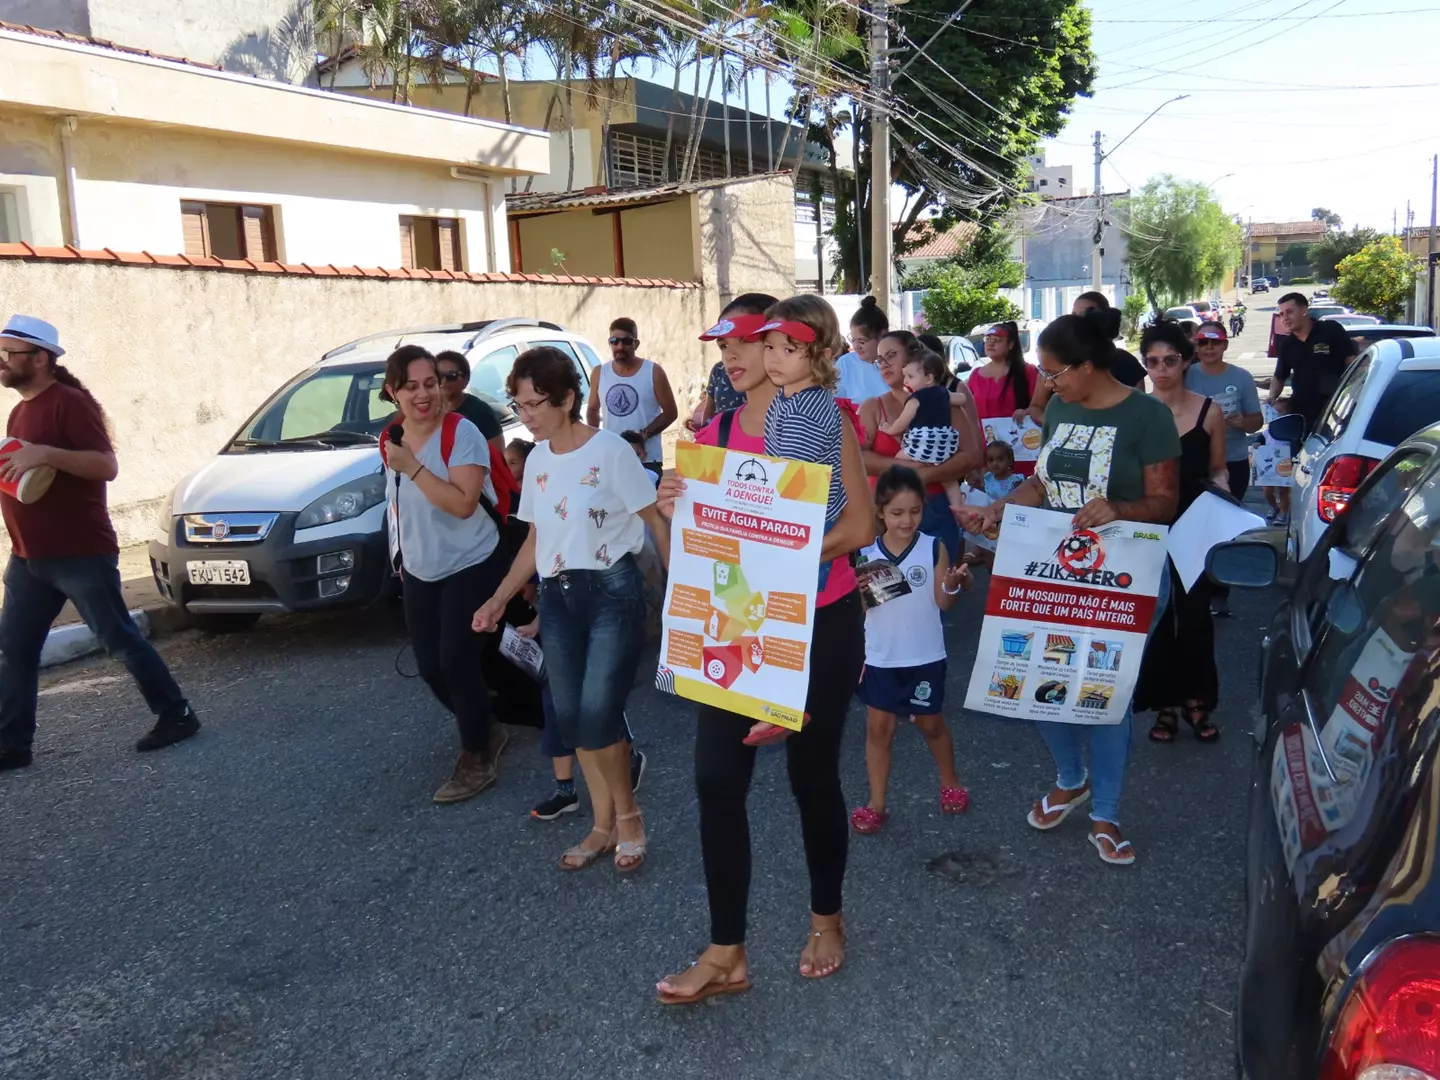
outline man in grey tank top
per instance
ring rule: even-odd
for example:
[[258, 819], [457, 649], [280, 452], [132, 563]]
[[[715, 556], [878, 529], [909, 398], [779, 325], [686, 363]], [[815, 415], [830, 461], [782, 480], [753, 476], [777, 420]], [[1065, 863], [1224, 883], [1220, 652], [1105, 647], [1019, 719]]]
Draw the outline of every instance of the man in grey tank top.
[[659, 464], [663, 457], [660, 434], [678, 418], [678, 409], [666, 374], [660, 364], [637, 357], [638, 330], [634, 320], [622, 317], [611, 322], [609, 341], [613, 360], [596, 367], [591, 374], [586, 423], [624, 436], [628, 432], [637, 432], [645, 441], [644, 461]]

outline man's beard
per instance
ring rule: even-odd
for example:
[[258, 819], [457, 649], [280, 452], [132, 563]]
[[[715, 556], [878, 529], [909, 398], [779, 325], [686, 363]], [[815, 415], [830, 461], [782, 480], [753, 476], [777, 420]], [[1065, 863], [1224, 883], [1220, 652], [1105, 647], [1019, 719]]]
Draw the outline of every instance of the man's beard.
[[0, 384], [8, 388], [20, 388], [34, 380], [34, 372], [20, 372], [13, 369], [0, 369]]

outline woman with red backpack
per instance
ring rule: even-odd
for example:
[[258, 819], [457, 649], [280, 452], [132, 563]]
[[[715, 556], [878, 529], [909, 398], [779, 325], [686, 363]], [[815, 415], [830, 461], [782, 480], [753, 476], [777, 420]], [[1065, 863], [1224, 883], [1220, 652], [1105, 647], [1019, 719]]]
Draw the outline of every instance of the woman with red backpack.
[[510, 566], [501, 532], [504, 521], [491, 478], [491, 449], [475, 425], [456, 412], [446, 412], [434, 357], [420, 346], [405, 346], [392, 353], [386, 363], [385, 386], [400, 414], [385, 430], [380, 447], [386, 468], [391, 554], [403, 577], [404, 611], [418, 670], [438, 700], [455, 716], [462, 748], [452, 776], [434, 794], [437, 804], [467, 800], [495, 783], [497, 761], [508, 737], [493, 721], [488, 689], [476, 657], [485, 645], [471, 627], [472, 612], [492, 594]]

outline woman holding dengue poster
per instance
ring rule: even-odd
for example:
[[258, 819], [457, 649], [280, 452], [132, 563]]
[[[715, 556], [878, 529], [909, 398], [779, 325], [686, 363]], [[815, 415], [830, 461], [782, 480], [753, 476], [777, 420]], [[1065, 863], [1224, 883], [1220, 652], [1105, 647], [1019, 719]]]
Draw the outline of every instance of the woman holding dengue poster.
[[[900, 440], [880, 429], [900, 415], [910, 395], [904, 387], [904, 369], [907, 362], [921, 357], [928, 351], [915, 335], [907, 331], [890, 331], [879, 340], [876, 365], [888, 388], [888, 393], [866, 400], [860, 407], [860, 418], [867, 435], [863, 456], [865, 469], [870, 478], [878, 477], [892, 467], [901, 448]], [[911, 464], [926, 485], [927, 495], [919, 531], [943, 541], [953, 564], [960, 559], [960, 532], [944, 489], [945, 482], [963, 479], [972, 469], [983, 468], [985, 450], [972, 401], [967, 406], [951, 405], [951, 426], [960, 432], [959, 445], [950, 458], [937, 464]]]
[[[849, 554], [874, 541], [873, 513], [853, 424], [842, 425], [841, 470], [847, 504], [824, 538], [821, 560], [829, 560], [829, 572], [816, 597], [810, 655], [824, 663], [811, 662], [803, 728], [797, 733], [703, 704], [697, 707], [695, 778], [700, 811], [701, 845], [710, 913], [710, 943], [688, 970], [664, 977], [655, 987], [661, 1004], [678, 1005], [750, 989], [745, 939], [752, 859], [746, 802], [757, 746], [784, 740], [790, 785], [799, 811], [811, 888], [809, 935], [798, 962], [801, 975], [816, 979], [833, 974], [844, 963], [842, 888], [848, 853], [848, 818], [839, 775], [840, 746], [846, 714], [864, 663], [864, 618]], [[779, 306], [789, 321], [797, 315], [754, 293], [736, 298], [701, 340], [716, 340], [732, 385], [747, 397], [744, 407], [720, 414], [697, 434], [697, 442], [758, 454], [765, 452], [765, 420], [781, 389], [767, 375], [766, 340], [748, 340]], [[840, 341], [833, 313], [826, 319], [801, 316], [816, 339], [804, 346], [813, 366], [833, 384], [832, 358]], [[682, 478], [669, 473], [657, 493], [661, 512], [670, 516], [686, 485]], [[795, 345], [785, 334], [771, 333], [772, 344]], [[831, 311], [824, 303], [804, 307], [820, 316]], [[804, 332], [794, 321], [784, 324], [797, 333]]]
[[[983, 339], [986, 363], [970, 372], [967, 384], [975, 403], [977, 415], [983, 431], [989, 421], [1016, 423], [1014, 416], [1027, 412], [1035, 395], [1038, 378], [1037, 369], [1027, 363], [1020, 345], [1018, 326], [1013, 320], [993, 324], [985, 330]], [[1034, 461], [1020, 460], [1015, 463], [1015, 472], [1022, 476], [1030, 476], [1034, 470]], [[1028, 430], [1032, 439], [1039, 434], [1032, 426]], [[986, 432], [986, 444], [996, 441]]]
[[[1119, 315], [1111, 309], [1094, 309], [1081, 316], [1060, 316], [1039, 335], [1040, 377], [1054, 393], [1045, 414], [1044, 439], [1034, 475], [1007, 497], [967, 515], [966, 529], [979, 532], [1000, 524], [1006, 503], [1073, 513], [1074, 528], [1095, 528], [1116, 520], [1169, 524], [1174, 520], [1178, 485], [1179, 436], [1170, 410], [1157, 400], [1121, 384], [1109, 371]], [[1119, 826], [1119, 807], [1130, 748], [1133, 714], [1128, 705], [1119, 724], [1090, 726], [1047, 721], [1036, 723], [1058, 769], [1055, 784], [1029, 811], [1028, 824], [1041, 831], [1054, 829], [1093, 796], [1089, 839], [1104, 862], [1128, 866], [1136, 857]], [[1167, 604], [1170, 578], [1162, 573], [1151, 630]], [[1089, 769], [1083, 754], [1088, 741]]]

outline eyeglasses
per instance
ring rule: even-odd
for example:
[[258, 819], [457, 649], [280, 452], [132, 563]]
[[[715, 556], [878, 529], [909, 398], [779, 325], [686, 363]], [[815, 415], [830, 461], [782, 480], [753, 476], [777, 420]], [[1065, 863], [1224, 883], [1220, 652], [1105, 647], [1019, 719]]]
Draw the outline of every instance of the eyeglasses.
[[27, 355], [39, 353], [45, 350], [35, 347], [29, 347], [17, 349], [0, 349], [0, 355], [3, 355], [7, 360], [11, 357]]
[[443, 382], [453, 382], [462, 379], [462, 373], [458, 370], [438, 372], [438, 378]]
[[1152, 356], [1148, 355], [1144, 357], [1144, 366], [1149, 370], [1154, 370], [1163, 367], [1167, 369], [1172, 369], [1182, 364], [1182, 359], [1177, 353], [1169, 353], [1164, 355]]
[[1040, 378], [1044, 380], [1047, 385], [1054, 386], [1058, 383], [1059, 379], [1075, 367], [1080, 365], [1065, 365], [1060, 371], [1053, 373], [1042, 367], [1038, 368]]
[[511, 409], [520, 416], [533, 415], [543, 407], [550, 404], [549, 400], [544, 398], [526, 402], [520, 401], [512, 398], [508, 401]]
[[878, 354], [875, 362], [877, 367], [891, 367], [904, 362], [904, 358], [897, 355]]
[[622, 345], [631, 346], [637, 344], [637, 339], [629, 336], [611, 336], [608, 340], [608, 344], [612, 346]]

